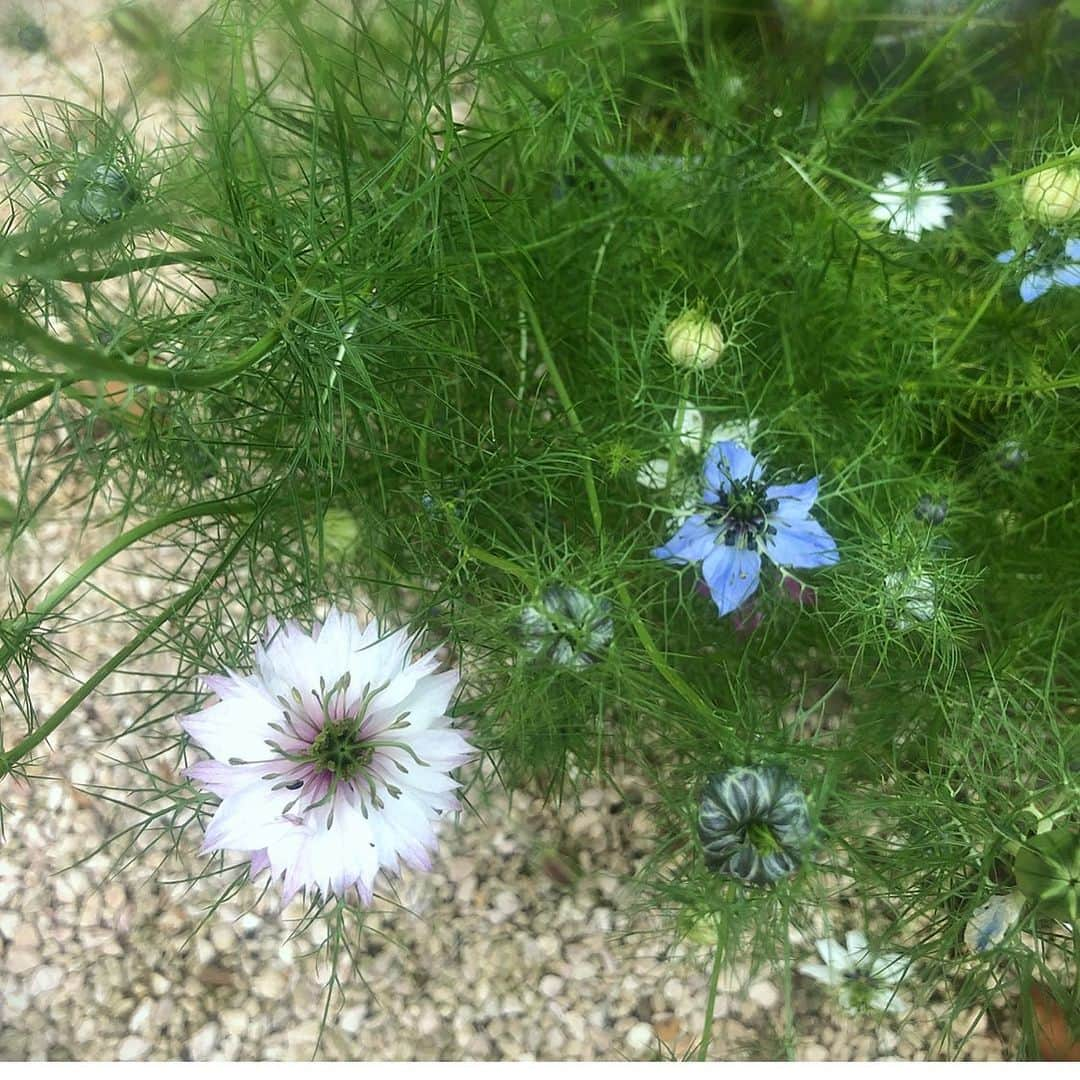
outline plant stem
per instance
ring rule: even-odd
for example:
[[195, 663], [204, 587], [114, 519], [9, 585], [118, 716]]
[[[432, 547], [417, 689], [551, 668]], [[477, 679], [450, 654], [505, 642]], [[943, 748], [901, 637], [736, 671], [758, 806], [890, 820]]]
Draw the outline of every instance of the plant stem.
[[[639, 615], [625, 582], [619, 581], [616, 585], [616, 591], [625, 614], [641, 644], [656, 669], [681, 698], [695, 710], [715, 722], [715, 710], [669, 665]], [[585, 439], [585, 431], [542, 330], [535, 310], [529, 298], [523, 295], [522, 304], [527, 313], [548, 373], [571, 426], [575, 433]], [[583, 460], [584, 481], [591, 514], [598, 541], [602, 543], [602, 514], [594, 477], [591, 457], [585, 456]]]
[[80, 686], [48, 720], [30, 732], [9, 751], [0, 750], [0, 778], [10, 773], [13, 766], [50, 736], [106, 678], [118, 668], [183, 607], [193, 602], [206, 590], [239, 548], [246, 534], [242, 533], [233, 543], [214, 569], [173, 601], [156, 617], [143, 627], [127, 644]]
[[83, 377], [119, 379], [131, 383], [175, 389], [204, 389], [218, 386], [239, 374], [265, 356], [281, 338], [283, 324], [291, 315], [291, 310], [284, 313], [278, 325], [243, 352], [228, 362], [211, 368], [193, 371], [178, 370], [149, 364], [135, 364], [111, 354], [54, 338], [6, 301], [0, 300], [0, 332], [16, 338], [26, 347], [62, 364], [71, 371]]
[[[41, 605], [26, 614], [20, 622], [20, 640], [94, 573], [121, 551], [146, 536], [164, 527], [188, 519], [212, 514], [224, 509], [237, 510], [238, 498], [227, 498], [199, 503], [161, 514], [119, 535], [88, 558], [59, 585], [47, 594]], [[18, 644], [8, 643], [0, 651], [0, 664], [7, 663], [16, 653]]]
[[698, 1052], [698, 1061], [706, 1061], [711, 1041], [713, 1025], [715, 1004], [717, 995], [719, 979], [723, 964], [724, 949], [722, 942], [718, 941], [715, 949], [706, 1002], [702, 1036]]
[[923, 75], [949, 47], [986, 0], [972, 0], [949, 29], [927, 54], [907, 79], [856, 117], [856, 121], [867, 120], [888, 108], [921, 79]]

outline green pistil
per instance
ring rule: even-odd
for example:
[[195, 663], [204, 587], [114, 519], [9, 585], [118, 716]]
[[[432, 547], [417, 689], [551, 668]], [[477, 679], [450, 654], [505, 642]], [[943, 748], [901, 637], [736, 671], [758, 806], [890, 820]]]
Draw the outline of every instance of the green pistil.
[[782, 850], [772, 830], [766, 823], [759, 821], [754, 821], [747, 827], [746, 834], [749, 842], [762, 857], [778, 853]]
[[338, 780], [347, 781], [352, 779], [372, 762], [376, 750], [359, 736], [359, 718], [350, 717], [340, 720], [328, 720], [311, 746], [310, 758], [320, 769], [330, 772]]

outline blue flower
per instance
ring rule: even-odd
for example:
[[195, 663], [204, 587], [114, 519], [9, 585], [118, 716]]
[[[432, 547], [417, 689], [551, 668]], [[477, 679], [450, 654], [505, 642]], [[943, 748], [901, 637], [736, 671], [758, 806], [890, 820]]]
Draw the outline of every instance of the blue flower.
[[795, 484], [766, 485], [763, 467], [748, 449], [736, 442], [721, 441], [709, 449], [704, 466], [704, 489], [700, 511], [689, 516], [666, 544], [652, 551], [655, 557], [680, 565], [700, 562], [702, 575], [721, 616], [732, 612], [757, 590], [763, 554], [779, 567], [810, 568], [835, 564], [840, 559], [834, 539], [810, 515], [818, 490], [818, 478]]
[[[1055, 284], [1071, 287], [1080, 286], [1080, 238], [1073, 237], [1065, 241], [1062, 257], [1056, 260], [1041, 261], [1022, 278], [1019, 290], [1021, 298], [1027, 304], [1041, 297]], [[1014, 248], [996, 255], [997, 262], [1004, 264], [1012, 262], [1018, 255]], [[1039, 258], [1037, 249], [1029, 247], [1022, 257], [1028, 263]]]

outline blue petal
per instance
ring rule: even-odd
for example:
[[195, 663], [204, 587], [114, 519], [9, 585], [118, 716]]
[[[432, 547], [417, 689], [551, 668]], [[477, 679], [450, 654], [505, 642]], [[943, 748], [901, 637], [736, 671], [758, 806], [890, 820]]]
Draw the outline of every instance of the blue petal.
[[766, 498], [779, 500], [778, 515], [785, 519], [802, 519], [808, 515], [816, 499], [818, 492], [818, 478], [814, 477], [802, 483], [783, 485], [770, 485], [766, 490]]
[[1065, 254], [1067, 258], [1071, 260], [1080, 261], [1080, 238], [1075, 237], [1067, 240], [1065, 244]]
[[695, 514], [686, 519], [672, 538], [664, 545], [653, 550], [652, 554], [657, 558], [680, 564], [702, 561], [715, 545], [718, 530], [705, 524], [705, 515]]
[[1053, 284], [1054, 278], [1052, 271], [1041, 270], [1032, 272], [1024, 277], [1020, 284], [1020, 296], [1025, 303], [1029, 303], [1043, 296]]
[[1000, 253], [996, 257], [996, 261], [1003, 264], [1008, 264], [1016, 257], [1016, 253], [1015, 249], [1009, 249]]
[[739, 607], [756, 589], [759, 581], [761, 560], [756, 550], [721, 544], [716, 546], [703, 562], [702, 573], [720, 615], [724, 616]]
[[778, 566], [801, 568], [809, 568], [832, 565], [840, 560], [835, 541], [820, 524], [811, 518], [799, 520], [783, 520], [777, 517], [771, 517], [770, 522], [776, 529], [775, 534], [770, 535], [765, 542], [766, 553]]
[[1073, 263], [1056, 268], [1053, 272], [1053, 279], [1056, 284], [1072, 287], [1080, 286], [1080, 263]]
[[749, 478], [758, 479], [762, 471], [753, 454], [738, 442], [725, 441], [713, 445], [707, 453], [704, 468], [704, 476], [707, 488], [717, 491], [726, 492], [731, 490], [730, 481]]

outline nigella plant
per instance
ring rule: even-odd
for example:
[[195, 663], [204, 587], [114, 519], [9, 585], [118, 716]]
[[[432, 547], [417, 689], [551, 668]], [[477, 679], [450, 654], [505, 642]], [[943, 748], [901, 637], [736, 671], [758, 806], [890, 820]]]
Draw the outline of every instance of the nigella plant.
[[818, 493], [818, 477], [796, 484], [767, 484], [764, 467], [749, 450], [736, 442], [720, 442], [710, 449], [705, 460], [702, 507], [686, 519], [672, 538], [652, 554], [677, 565], [701, 563], [701, 574], [722, 617], [738, 608], [758, 588], [763, 555], [782, 568], [812, 568], [836, 564], [839, 558], [835, 541], [810, 514]]
[[518, 622], [518, 633], [524, 652], [538, 659], [545, 659], [555, 665], [579, 669], [589, 666], [605, 653], [612, 639], [614, 631], [610, 601], [565, 584], [554, 584], [544, 589], [537, 602], [524, 608]]
[[363, 902], [370, 904], [378, 871], [397, 872], [400, 863], [428, 870], [439, 817], [458, 807], [451, 770], [468, 762], [473, 752], [464, 732], [454, 729], [445, 713], [458, 681], [456, 671], [440, 671], [434, 651], [411, 661], [412, 638], [404, 629], [384, 636], [374, 620], [362, 628], [354, 617], [333, 610], [310, 636], [294, 624], [270, 626], [266, 642], [255, 650], [255, 672], [205, 678], [218, 700], [181, 721], [186, 731], [213, 759], [190, 765], [188, 775], [221, 799], [207, 830], [203, 851], [234, 850], [250, 853], [252, 876], [269, 867], [273, 879], [284, 877], [284, 902], [304, 888], [341, 897], [354, 886]]
[[721, 873], [755, 885], [771, 884], [793, 873], [801, 863], [804, 851], [811, 839], [812, 829], [806, 797], [797, 783], [781, 766], [760, 765], [756, 767], [739, 767], [709, 776], [701, 799], [698, 823], [707, 866]]

